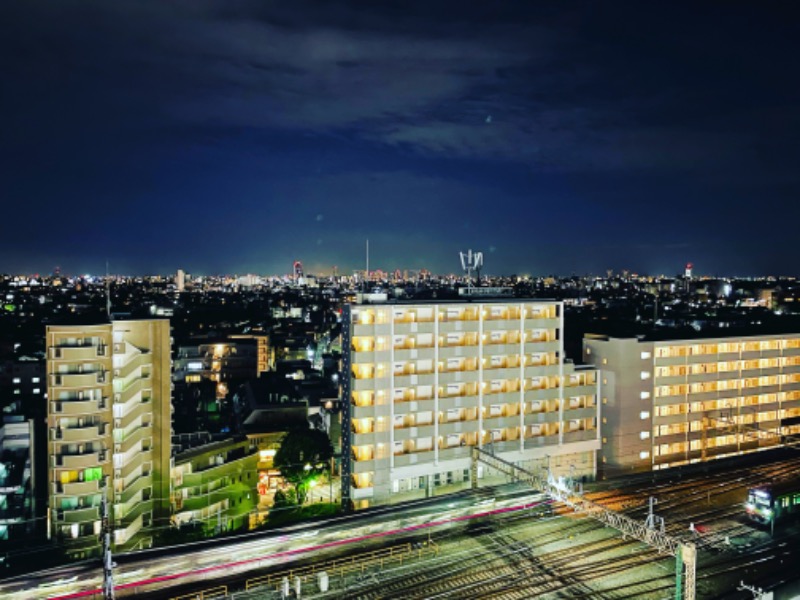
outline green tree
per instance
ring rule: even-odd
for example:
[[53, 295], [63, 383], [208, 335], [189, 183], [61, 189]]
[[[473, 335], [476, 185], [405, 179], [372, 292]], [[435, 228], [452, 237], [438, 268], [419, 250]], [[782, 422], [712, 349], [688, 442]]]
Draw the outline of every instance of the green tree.
[[310, 487], [321, 475], [329, 470], [330, 460], [333, 454], [333, 448], [327, 434], [319, 430], [302, 428], [290, 431], [284, 438], [274, 457], [274, 465], [280, 470], [284, 480], [294, 488], [298, 504], [304, 504]]

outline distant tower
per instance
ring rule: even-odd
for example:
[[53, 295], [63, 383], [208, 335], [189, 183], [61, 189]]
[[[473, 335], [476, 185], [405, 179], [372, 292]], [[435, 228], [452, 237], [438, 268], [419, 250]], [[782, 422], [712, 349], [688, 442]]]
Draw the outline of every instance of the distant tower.
[[301, 261], [295, 260], [293, 264], [293, 278], [296, 284], [304, 275], [303, 271], [303, 267]]
[[687, 263], [685, 269], [685, 277], [689, 280], [692, 276], [693, 263]]
[[480, 282], [480, 270], [483, 265], [483, 256], [482, 252], [473, 252], [471, 249], [466, 254], [462, 252], [459, 252], [462, 268], [467, 275], [468, 284], [468, 288], [472, 288], [472, 272], [477, 271], [477, 281]]
[[185, 290], [185, 273], [182, 269], [178, 269], [176, 275], [176, 283], [177, 291], [182, 292]]

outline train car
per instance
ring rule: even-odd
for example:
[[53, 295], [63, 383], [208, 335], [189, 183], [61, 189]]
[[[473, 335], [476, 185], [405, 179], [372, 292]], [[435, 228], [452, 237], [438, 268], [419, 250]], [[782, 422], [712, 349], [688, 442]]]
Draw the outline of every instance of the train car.
[[746, 512], [749, 518], [754, 521], [765, 525], [773, 523], [794, 514], [800, 514], [800, 481], [793, 481], [763, 485], [749, 489], [745, 506]]

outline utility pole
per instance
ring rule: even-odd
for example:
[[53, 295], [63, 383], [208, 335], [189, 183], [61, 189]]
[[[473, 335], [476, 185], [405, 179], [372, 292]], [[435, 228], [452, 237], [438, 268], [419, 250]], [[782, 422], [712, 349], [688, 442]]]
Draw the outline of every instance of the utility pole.
[[102, 528], [101, 532], [103, 545], [102, 557], [103, 563], [103, 596], [104, 600], [114, 600], [114, 593], [113, 570], [114, 565], [112, 557], [110, 537], [111, 533], [107, 494], [108, 487], [106, 487], [101, 500], [101, 509], [102, 513], [101, 522]]

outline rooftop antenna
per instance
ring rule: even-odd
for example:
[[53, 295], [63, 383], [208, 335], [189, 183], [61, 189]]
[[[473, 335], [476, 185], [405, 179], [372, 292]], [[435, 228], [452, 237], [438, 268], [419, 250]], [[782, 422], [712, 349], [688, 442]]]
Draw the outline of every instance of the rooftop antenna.
[[483, 256], [482, 252], [473, 252], [470, 248], [467, 253], [459, 252], [462, 268], [467, 273], [467, 285], [468, 289], [473, 289], [472, 276], [472, 272], [476, 270], [478, 283], [480, 279], [480, 270], [483, 265]]
[[109, 274], [109, 263], [106, 259], [106, 268], [105, 285], [106, 291], [106, 306], [107, 316], [110, 322], [112, 320], [111, 311], [110, 281]]

